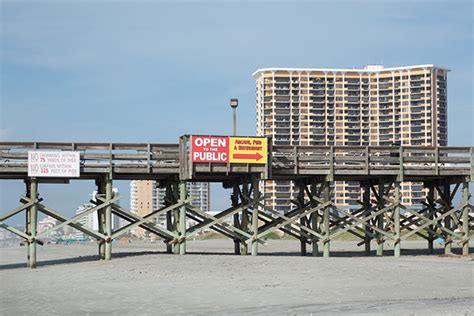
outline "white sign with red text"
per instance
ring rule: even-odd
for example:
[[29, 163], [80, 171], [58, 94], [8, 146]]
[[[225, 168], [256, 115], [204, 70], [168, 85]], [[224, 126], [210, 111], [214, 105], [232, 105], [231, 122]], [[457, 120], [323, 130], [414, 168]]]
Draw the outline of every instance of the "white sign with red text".
[[28, 177], [80, 177], [80, 153], [72, 151], [53, 151], [49, 152], [43, 151], [28, 151]]

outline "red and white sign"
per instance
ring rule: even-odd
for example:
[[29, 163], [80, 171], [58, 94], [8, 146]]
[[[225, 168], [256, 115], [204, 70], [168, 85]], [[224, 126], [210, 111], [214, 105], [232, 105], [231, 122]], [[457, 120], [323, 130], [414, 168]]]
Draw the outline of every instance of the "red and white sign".
[[28, 177], [80, 177], [80, 152], [64, 151], [54, 151], [50, 152], [38, 151], [30, 151], [28, 154]]
[[200, 162], [223, 163], [227, 163], [229, 160], [229, 137], [224, 136], [192, 136], [191, 139], [192, 145], [192, 149], [191, 153], [192, 157], [192, 162]]

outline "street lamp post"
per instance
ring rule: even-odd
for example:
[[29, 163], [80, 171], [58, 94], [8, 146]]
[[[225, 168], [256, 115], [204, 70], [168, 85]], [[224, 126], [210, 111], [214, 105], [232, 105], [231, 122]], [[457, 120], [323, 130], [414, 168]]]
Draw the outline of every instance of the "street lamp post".
[[236, 98], [231, 98], [230, 101], [230, 105], [233, 110], [233, 136], [236, 136], [236, 109], [238, 106], [238, 99]]
[[[231, 98], [230, 101], [230, 107], [232, 108], [233, 112], [233, 136], [236, 136], [236, 109], [238, 106], [238, 99], [236, 98]], [[239, 197], [238, 192], [238, 184], [234, 184], [233, 187], [233, 191], [231, 199], [234, 207], [238, 207], [238, 201]], [[237, 213], [233, 215], [234, 225], [237, 229], [242, 227], [241, 222], [239, 219], [239, 214]], [[234, 253], [237, 254], [242, 253], [241, 249], [240, 248], [240, 242], [238, 239], [234, 239]]]

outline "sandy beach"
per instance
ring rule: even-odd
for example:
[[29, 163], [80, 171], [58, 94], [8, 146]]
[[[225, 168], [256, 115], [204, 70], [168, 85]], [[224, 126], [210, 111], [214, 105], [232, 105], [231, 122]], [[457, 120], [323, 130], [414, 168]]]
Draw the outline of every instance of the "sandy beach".
[[75, 315], [102, 314], [124, 315], [171, 314], [223, 314], [310, 315], [314, 314], [437, 315], [474, 315], [474, 257], [444, 256], [438, 244], [435, 255], [426, 255], [425, 243], [414, 241], [404, 242], [401, 259], [392, 258], [389, 246], [385, 257], [364, 257], [354, 242], [342, 241], [332, 243], [332, 258], [300, 256], [298, 240], [269, 240], [267, 246], [260, 246], [258, 257], [233, 255], [233, 243], [227, 240], [188, 241], [188, 255], [182, 256], [165, 254], [163, 243], [115, 243], [113, 261], [98, 261], [96, 244], [46, 245], [38, 248], [38, 269], [25, 269], [26, 249], [15, 245], [0, 248], [0, 315], [32, 315], [71, 314]]

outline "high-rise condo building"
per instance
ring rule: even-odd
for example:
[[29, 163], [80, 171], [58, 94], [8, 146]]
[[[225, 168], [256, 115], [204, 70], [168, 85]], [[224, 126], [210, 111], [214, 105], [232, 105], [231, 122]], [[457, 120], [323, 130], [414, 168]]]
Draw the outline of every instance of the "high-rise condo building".
[[[346, 145], [367, 146], [387, 145], [424, 146], [447, 146], [447, 70], [433, 65], [423, 65], [388, 68], [378, 65], [372, 65], [359, 69], [310, 69], [276, 68], [259, 69], [253, 75], [256, 80], [256, 90], [257, 136], [271, 136], [274, 145], [329, 145], [342, 146]], [[282, 212], [288, 211], [291, 207], [290, 200], [294, 198], [296, 192], [290, 182], [267, 181], [263, 187], [267, 204]], [[336, 204], [344, 206], [352, 205], [361, 197], [358, 183], [338, 182], [334, 190]], [[403, 204], [417, 204], [424, 195], [421, 185], [414, 183], [404, 183], [402, 187]]]
[[[162, 207], [165, 205], [165, 188], [158, 188], [156, 181], [140, 180], [135, 180], [130, 183], [131, 201], [131, 211], [143, 217], [151, 213], [152, 211]], [[188, 197], [192, 198], [191, 205], [200, 209], [205, 212], [210, 211], [210, 198], [209, 183], [201, 182], [187, 182], [187, 193]], [[142, 238], [145, 234], [145, 230], [138, 228], [133, 233]], [[165, 222], [165, 216], [163, 215], [155, 222], [162, 224]]]
[[[80, 218], [77, 222], [79, 224], [87, 227], [94, 230], [98, 231], [99, 227], [98, 211], [93, 212], [88, 214]], [[97, 205], [90, 203], [86, 203], [76, 208], [75, 214], [78, 215], [89, 209]], [[119, 217], [112, 213], [112, 229], [116, 229], [120, 227]], [[93, 238], [80, 231], [76, 230], [74, 236], [78, 239], [84, 240], [88, 238], [93, 239]], [[114, 197], [119, 195], [118, 188], [112, 188]], [[92, 201], [96, 202], [96, 196], [98, 192], [93, 190], [92, 197]], [[116, 204], [120, 204], [119, 201], [115, 201]]]

